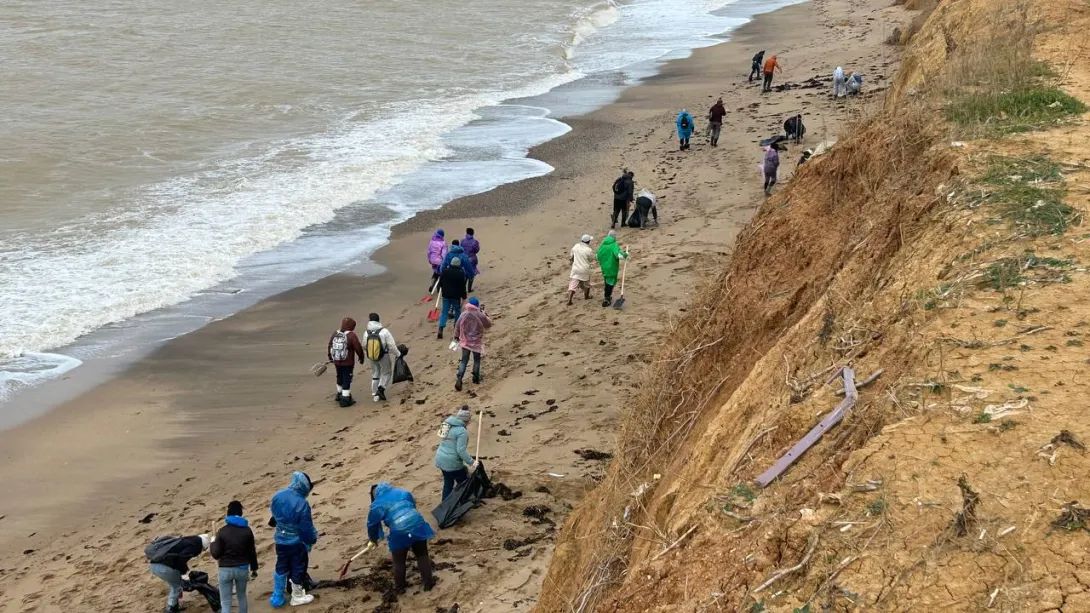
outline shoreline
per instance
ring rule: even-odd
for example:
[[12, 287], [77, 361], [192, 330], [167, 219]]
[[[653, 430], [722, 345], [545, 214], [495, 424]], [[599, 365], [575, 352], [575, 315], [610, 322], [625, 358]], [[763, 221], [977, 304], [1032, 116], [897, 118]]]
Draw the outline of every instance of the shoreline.
[[[147, 311], [88, 332], [68, 345], [45, 352], [27, 353], [53, 363], [80, 362], [26, 387], [14, 387], [10, 397], [0, 398], [0, 432], [39, 417], [121, 374], [164, 344], [281, 294], [338, 274], [374, 274], [383, 267], [376, 259], [378, 252], [402, 230], [423, 218], [442, 219], [436, 212], [483, 193], [543, 176], [538, 175], [502, 182], [479, 193], [460, 196], [429, 209], [420, 210], [388, 227], [385, 222], [363, 232], [379, 229], [386, 234], [385, 242], [368, 253], [365, 249], [337, 264], [301, 269], [301, 275], [309, 280], [299, 283], [291, 280], [284, 270], [276, 278], [264, 278], [261, 266], [246, 262], [264, 257], [306, 257], [301, 245], [316, 238], [306, 231], [295, 239], [239, 262], [238, 275], [193, 294], [182, 302]], [[511, 97], [476, 110], [477, 118], [444, 135], [443, 142], [457, 151], [465, 137], [458, 134], [497, 122], [496, 112], [525, 106], [549, 111], [542, 119], [566, 126], [570, 132], [573, 123], [617, 100], [626, 90], [658, 75], [670, 62], [690, 56], [695, 51], [723, 43], [737, 28], [705, 36], [706, 45], [676, 49], [663, 55], [565, 82], [537, 95]], [[432, 160], [411, 171], [396, 184], [381, 191], [368, 201], [373, 207], [403, 200], [402, 189], [418, 176], [434, 174], [436, 166], [464, 161], [457, 153], [450, 158]], [[761, 6], [765, 0], [741, 0], [708, 13], [721, 18], [752, 18], [805, 0], [775, 0], [772, 7]], [[544, 161], [536, 151], [561, 137], [552, 136], [527, 147], [523, 156], [511, 160], [528, 164]], [[503, 164], [505, 156], [486, 160], [486, 164]], [[513, 214], [519, 212], [509, 203], [505, 211], [494, 214]], [[477, 216], [471, 207], [464, 207], [465, 214]], [[352, 203], [341, 210], [338, 215], [358, 205]], [[504, 129], [526, 134], [508, 124]], [[361, 233], [359, 228], [339, 231]], [[518, 125], [522, 125], [531, 118], [524, 117]], [[320, 231], [329, 223], [316, 226]]]
[[[702, 124], [701, 103], [748, 66], [747, 42], [777, 36], [780, 49], [807, 49], [809, 63], [821, 63], [804, 28], [828, 6], [849, 7], [840, 0], [819, 0], [760, 15], [731, 34], [731, 40], [665, 63], [658, 74], [624, 90], [618, 100], [583, 117], [565, 119], [573, 131], [532, 149], [529, 155], [555, 167], [551, 174], [504, 185], [421, 214], [395, 227], [389, 242], [372, 256], [387, 271], [371, 277], [338, 274], [280, 294], [170, 342], [118, 376], [28, 424], [0, 434], [6, 461], [0, 472], [27, 494], [0, 510], [0, 548], [35, 563], [35, 570], [0, 569], [12, 596], [37, 602], [35, 579], [45, 572], [75, 582], [86, 569], [48, 556], [71, 542], [93, 542], [141, 572], [138, 543], [161, 530], [191, 530], [219, 516], [222, 499], [241, 498], [254, 518], [264, 514], [264, 502], [294, 468], [309, 469], [330, 479], [329, 493], [315, 492], [316, 522], [335, 541], [315, 549], [316, 572], [328, 574], [338, 558], [357, 543], [367, 484], [382, 474], [415, 491], [424, 511], [437, 499], [430, 461], [433, 425], [459, 402], [485, 409], [491, 426], [485, 444], [497, 449], [493, 476], [526, 493], [521, 500], [489, 503], [461, 527], [440, 534], [468, 547], [499, 527], [505, 536], [538, 534], [520, 518], [522, 505], [540, 502], [552, 507], [556, 521], [593, 481], [601, 468], [573, 457], [570, 447], [609, 449], [615, 415], [630, 383], [627, 374], [641, 365], [641, 343], [650, 343], [699, 278], [699, 270], [728, 249], [733, 236], [756, 208], [755, 141], [777, 125], [792, 96], [811, 93], [794, 89], [760, 102], [758, 122], [732, 123], [756, 97], [750, 86], [730, 91], [723, 146], [714, 151], [702, 143], [679, 155], [672, 143], [672, 101], [683, 100]], [[460, 395], [451, 390], [451, 355], [436, 343], [419, 302], [429, 275], [421, 254], [431, 228], [454, 219], [465, 221], [447, 229], [449, 238], [460, 237], [463, 225], [473, 225], [484, 246], [478, 294], [497, 318], [482, 386]], [[603, 311], [592, 302], [564, 310], [560, 304], [568, 250], [585, 228], [599, 238], [603, 233], [608, 185], [624, 165], [660, 197], [661, 229], [620, 232], [647, 259], [633, 258], [632, 301], [623, 314]], [[329, 402], [331, 377], [315, 380], [306, 372], [344, 311], [363, 321], [368, 310], [378, 310], [397, 338], [411, 347], [409, 361], [418, 379], [410, 391], [395, 385], [389, 406], [374, 405], [360, 393], [356, 407], [342, 411]], [[489, 577], [488, 595], [539, 584], [549, 550], [548, 537], [522, 557], [527, 576], [493, 566], [511, 552], [459, 560], [466, 577]], [[548, 411], [550, 405], [564, 408], [524, 423], [506, 436], [495, 433], [523, 411]], [[450, 580], [433, 595], [406, 597], [417, 604], [467, 596]], [[21, 516], [42, 508], [65, 509], [35, 525]], [[852, 107], [818, 109], [838, 123], [851, 115]], [[263, 562], [270, 561], [267, 533], [257, 530]], [[148, 525], [133, 523], [149, 511], [160, 515]], [[673, 288], [668, 302], [655, 299], [662, 288]], [[788, 79], [800, 83], [812, 74], [801, 70]], [[263, 576], [254, 590], [256, 600], [267, 587]], [[91, 592], [78, 605], [101, 604]], [[449, 549], [436, 552], [439, 561], [454, 558]], [[601, 351], [620, 359], [600, 364]], [[546, 472], [569, 475], [565, 480], [542, 476]]]

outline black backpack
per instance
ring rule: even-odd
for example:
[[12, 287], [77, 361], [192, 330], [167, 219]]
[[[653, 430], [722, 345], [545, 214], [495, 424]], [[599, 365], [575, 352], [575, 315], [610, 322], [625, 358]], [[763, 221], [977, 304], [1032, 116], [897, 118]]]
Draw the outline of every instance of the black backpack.
[[614, 194], [618, 196], [623, 195], [625, 190], [623, 184], [624, 177], [619, 177], [614, 183], [612, 188]]
[[162, 563], [170, 553], [176, 545], [180, 543], [183, 537], [172, 535], [156, 537], [145, 549], [145, 555], [150, 563]]

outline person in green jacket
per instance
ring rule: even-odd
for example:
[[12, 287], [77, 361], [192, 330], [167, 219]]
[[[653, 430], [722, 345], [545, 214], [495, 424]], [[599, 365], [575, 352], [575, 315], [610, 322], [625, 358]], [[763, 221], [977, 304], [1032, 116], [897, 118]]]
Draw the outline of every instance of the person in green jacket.
[[615, 286], [620, 268], [620, 260], [628, 258], [628, 252], [620, 247], [617, 242], [613, 230], [603, 241], [597, 251], [597, 257], [604, 279], [605, 291], [602, 306], [607, 307], [612, 304], [612, 293]]

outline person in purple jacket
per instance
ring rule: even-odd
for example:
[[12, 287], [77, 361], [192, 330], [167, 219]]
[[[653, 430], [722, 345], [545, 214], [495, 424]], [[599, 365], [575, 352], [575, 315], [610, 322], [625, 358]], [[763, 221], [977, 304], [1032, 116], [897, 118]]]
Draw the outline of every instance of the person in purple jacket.
[[766, 148], [763, 163], [764, 185], [764, 191], [767, 197], [771, 195], [772, 187], [776, 184], [779, 161], [779, 147], [778, 143], [774, 143]]
[[474, 279], [479, 272], [478, 259], [478, 254], [480, 250], [480, 243], [475, 237], [474, 228], [466, 228], [466, 235], [461, 242], [461, 246], [472, 263], [472, 267], [466, 270], [473, 270], [475, 274], [471, 276], [467, 273], [467, 292], [472, 292]]
[[429, 264], [432, 268], [433, 273], [428, 289], [429, 293], [434, 292], [441, 271], [441, 267], [447, 254], [447, 247], [445, 239], [445, 234], [443, 229], [437, 229], [431, 238], [428, 245], [426, 257]]

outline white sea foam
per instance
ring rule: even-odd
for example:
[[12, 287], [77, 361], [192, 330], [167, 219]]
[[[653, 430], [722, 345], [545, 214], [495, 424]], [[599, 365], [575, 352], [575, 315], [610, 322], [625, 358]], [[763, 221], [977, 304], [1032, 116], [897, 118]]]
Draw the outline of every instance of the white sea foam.
[[570, 37], [564, 46], [565, 58], [570, 60], [573, 56], [577, 47], [600, 30], [615, 23], [619, 19], [621, 14], [616, 2], [609, 0], [577, 11], [574, 15], [574, 23]]
[[48, 380], [58, 377], [82, 364], [81, 360], [68, 356], [57, 354], [31, 352], [14, 357], [12, 362], [19, 366], [8, 370], [0, 370], [0, 401], [5, 400], [22, 389], [36, 385]]

